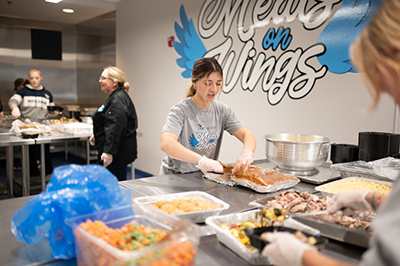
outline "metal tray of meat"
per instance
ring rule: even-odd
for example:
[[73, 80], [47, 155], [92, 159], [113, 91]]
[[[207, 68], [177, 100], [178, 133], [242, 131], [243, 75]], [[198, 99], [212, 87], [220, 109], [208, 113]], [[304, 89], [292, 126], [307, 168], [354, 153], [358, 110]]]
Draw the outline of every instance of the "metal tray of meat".
[[[261, 211], [258, 209], [248, 211], [230, 214], [226, 215], [207, 217], [206, 224], [210, 226], [215, 230], [218, 240], [242, 258], [250, 264], [255, 265], [271, 265], [266, 257], [263, 257], [257, 249], [251, 250], [244, 245], [237, 239], [227, 230], [224, 229], [220, 226], [223, 222], [229, 226], [247, 221], [255, 222], [259, 222], [260, 219], [258, 213]], [[321, 233], [319, 231], [290, 218], [285, 220], [283, 226], [303, 231], [313, 235], [317, 236]]]
[[161, 200], [165, 200], [170, 201], [176, 199], [183, 199], [196, 198], [212, 202], [218, 204], [222, 207], [221, 208], [208, 210], [197, 211], [182, 213], [174, 214], [170, 214], [178, 217], [182, 219], [187, 219], [192, 221], [195, 223], [200, 223], [204, 222], [207, 217], [217, 215], [221, 213], [224, 210], [228, 209], [230, 206], [229, 204], [205, 192], [199, 191], [191, 191], [189, 192], [185, 192], [169, 194], [160, 195], [152, 196], [146, 196], [134, 198], [133, 202], [137, 204], [145, 204], [147, 205], [155, 202]]
[[217, 183], [220, 184], [232, 187], [237, 185], [237, 183], [236, 182], [232, 180], [230, 175], [220, 174], [208, 172], [201, 170], [203, 172], [203, 176], [207, 179], [208, 179]]
[[266, 179], [272, 183], [267, 183], [260, 178], [255, 178], [258, 182], [263, 184], [258, 184], [253, 182], [246, 178], [241, 178], [242, 176], [237, 176], [234, 174], [223, 174], [219, 175], [214, 173], [203, 172], [205, 178], [216, 182], [222, 184], [229, 186], [239, 185], [245, 187], [249, 188], [257, 192], [262, 193], [269, 193], [293, 187], [301, 181], [298, 178], [292, 175], [265, 168], [251, 166], [248, 173], [243, 176], [248, 176], [251, 177], [251, 171], [260, 171], [269, 179]]
[[[303, 217], [292, 217], [296, 220], [311, 227], [319, 230], [321, 235], [341, 242], [347, 243], [366, 248], [368, 245], [371, 234], [364, 230], [360, 230], [347, 227], [346, 226], [323, 220], [322, 219], [308, 216]], [[280, 193], [274, 193], [267, 197], [262, 198], [251, 202], [248, 204], [251, 206], [269, 208], [267, 207], [271, 207], [269, 203], [276, 196]], [[289, 210], [288, 215], [293, 214]], [[299, 192], [295, 190], [289, 190], [288, 192], [294, 191]]]

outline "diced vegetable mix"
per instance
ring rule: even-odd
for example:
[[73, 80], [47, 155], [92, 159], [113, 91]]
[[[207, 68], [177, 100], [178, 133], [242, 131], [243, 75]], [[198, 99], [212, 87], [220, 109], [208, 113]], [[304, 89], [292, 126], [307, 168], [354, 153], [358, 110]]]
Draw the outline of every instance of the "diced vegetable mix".
[[246, 222], [235, 224], [233, 224], [229, 226], [228, 225], [224, 223], [220, 224], [221, 228], [228, 231], [243, 244], [249, 249], [256, 249], [250, 244], [250, 240], [244, 231], [244, 229], [252, 228], [256, 228], [262, 226], [258, 223], [255, 223], [251, 221], [244, 221]]
[[137, 250], [145, 247], [153, 245], [158, 242], [162, 240], [165, 236], [166, 232], [158, 229], [154, 229], [148, 226], [146, 227], [134, 221], [125, 225], [120, 229], [116, 229], [110, 228], [101, 221], [97, 221], [93, 222], [91, 220], [87, 220], [86, 223], [82, 223], [80, 226], [91, 233], [101, 238], [105, 241], [113, 246], [118, 248], [122, 250], [131, 251]]
[[[249, 238], [244, 231], [244, 229], [261, 227], [266, 226], [271, 226], [277, 221], [282, 224], [287, 214], [286, 210], [281, 210], [271, 207], [267, 209], [261, 209], [260, 213], [256, 216], [257, 220], [260, 215], [259, 222], [246, 221], [241, 223], [233, 224], [229, 226], [224, 223], [220, 224], [220, 227], [228, 231], [237, 239], [249, 249], [255, 249], [251, 244]], [[270, 221], [265, 221], [262, 217], [266, 218]]]
[[[149, 226], [145, 226], [133, 221], [125, 225], [119, 229], [110, 228], [101, 221], [94, 221], [88, 220], [79, 226], [115, 247], [125, 251], [133, 251], [151, 246], [162, 240], [166, 236], [166, 232], [158, 229], [154, 229]], [[193, 265], [196, 251], [192, 244], [188, 241], [177, 243], [170, 243], [168, 247], [148, 254], [141, 258], [130, 261], [116, 261], [112, 254], [107, 254], [103, 251], [98, 252], [93, 249], [82, 248], [81, 253], [89, 252], [92, 254], [82, 254], [82, 257], [90, 258], [92, 265], [120, 265], [177, 266], [184, 266]], [[86, 262], [78, 261], [78, 265], [91, 265]], [[78, 236], [78, 243], [83, 244], [83, 239]], [[91, 260], [96, 259], [96, 262]]]

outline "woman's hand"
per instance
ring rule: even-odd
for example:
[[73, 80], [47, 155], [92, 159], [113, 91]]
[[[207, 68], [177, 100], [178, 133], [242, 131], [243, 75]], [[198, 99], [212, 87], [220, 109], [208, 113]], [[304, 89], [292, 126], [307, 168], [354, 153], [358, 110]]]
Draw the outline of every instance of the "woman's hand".
[[89, 139], [89, 141], [90, 145], [94, 146], [95, 144], [95, 138], [93, 134]]
[[308, 249], [315, 250], [315, 247], [312, 246], [301, 241], [292, 234], [287, 232], [278, 232], [276, 233], [271, 233], [266, 236], [266, 240], [270, 242], [262, 251], [262, 255], [268, 257], [271, 264], [278, 266], [302, 266], [302, 259], [304, 251]]
[[113, 157], [112, 155], [107, 153], [103, 153], [101, 156], [101, 160], [103, 161], [103, 166], [105, 167], [109, 166], [112, 162], [113, 161]]
[[205, 156], [203, 156], [199, 161], [197, 167], [202, 170], [209, 172], [212, 172], [223, 173], [223, 167], [218, 161], [210, 159]]
[[367, 201], [365, 196], [369, 193], [365, 191], [355, 191], [351, 192], [343, 192], [335, 194], [332, 199], [328, 204], [327, 210], [331, 213], [335, 213], [338, 211], [344, 211], [344, 215], [350, 215], [356, 210], [363, 211], [372, 210], [370, 205]]
[[19, 118], [21, 115], [20, 111], [18, 107], [16, 107], [12, 109], [11, 115], [15, 118]]
[[253, 158], [253, 152], [249, 149], [243, 149], [235, 164], [234, 168], [234, 172], [237, 172], [243, 170], [247, 170], [248, 166], [254, 161]]

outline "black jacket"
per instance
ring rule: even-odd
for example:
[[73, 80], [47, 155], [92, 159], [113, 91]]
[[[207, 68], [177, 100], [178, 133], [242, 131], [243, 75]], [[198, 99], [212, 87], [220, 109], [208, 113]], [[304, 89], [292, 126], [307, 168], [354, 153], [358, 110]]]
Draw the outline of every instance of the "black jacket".
[[93, 121], [95, 141], [95, 146], [99, 153], [98, 156], [100, 162], [101, 153], [105, 152], [113, 155], [113, 162], [107, 167], [110, 169], [120, 168], [126, 166], [132, 162], [137, 158], [137, 142], [136, 131], [138, 126], [138, 122], [134, 104], [126, 91], [121, 88], [117, 88], [102, 105], [98, 109], [93, 116]]

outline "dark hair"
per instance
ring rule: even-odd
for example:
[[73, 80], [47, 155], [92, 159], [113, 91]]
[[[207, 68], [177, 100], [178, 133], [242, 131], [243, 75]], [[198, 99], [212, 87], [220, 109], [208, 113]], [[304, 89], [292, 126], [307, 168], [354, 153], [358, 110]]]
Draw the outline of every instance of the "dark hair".
[[218, 62], [215, 58], [209, 58], [205, 57], [207, 58], [202, 58], [195, 61], [192, 71], [192, 75], [190, 84], [188, 85], [187, 92], [185, 98], [194, 96], [196, 93], [196, 89], [193, 83], [196, 82], [204, 77], [208, 76], [212, 73], [216, 72], [220, 74], [221, 78], [223, 78], [223, 72], [222, 68]]
[[18, 87], [21, 85], [25, 85], [26, 80], [22, 78], [17, 78], [14, 82], [14, 90], [17, 90], [17, 86]]

